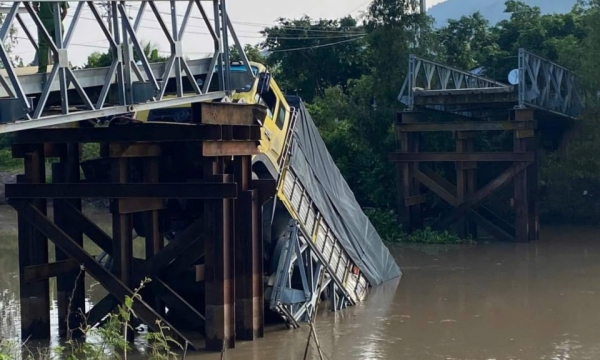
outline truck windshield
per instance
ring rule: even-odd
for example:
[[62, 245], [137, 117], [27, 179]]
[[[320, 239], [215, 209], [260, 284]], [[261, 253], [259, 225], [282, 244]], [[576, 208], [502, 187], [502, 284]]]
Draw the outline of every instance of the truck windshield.
[[[235, 65], [231, 67], [231, 87], [238, 92], [249, 92], [254, 84], [254, 79], [250, 78], [245, 69], [244, 65]], [[252, 72], [256, 76], [258, 72], [258, 68], [254, 66], [251, 66]]]

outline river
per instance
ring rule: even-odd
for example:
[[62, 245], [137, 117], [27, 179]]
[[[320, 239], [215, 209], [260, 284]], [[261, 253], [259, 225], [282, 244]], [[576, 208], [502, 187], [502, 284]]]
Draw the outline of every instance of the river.
[[[390, 248], [404, 273], [402, 278], [373, 289], [366, 302], [337, 313], [325, 312], [319, 314], [316, 324], [318, 337], [326, 358], [347, 360], [354, 359], [454, 359], [467, 360], [542, 359], [555, 360], [600, 358], [600, 311], [596, 310], [600, 301], [600, 229], [591, 227], [546, 227], [542, 231], [542, 240], [529, 244], [481, 243], [475, 246], [440, 246], [418, 247], [396, 246]], [[15, 214], [6, 207], [0, 207], [0, 337], [12, 337], [19, 333], [17, 254]], [[252, 342], [238, 342], [236, 348], [225, 352], [224, 359], [302, 359], [307, 337], [307, 326], [292, 331], [276, 326], [268, 328], [265, 338]], [[220, 359], [222, 354], [189, 353], [187, 359]], [[98, 286], [89, 291], [89, 305], [98, 300], [105, 294]], [[318, 359], [316, 351], [311, 350], [309, 358]], [[53, 336], [57, 333], [55, 318]]]

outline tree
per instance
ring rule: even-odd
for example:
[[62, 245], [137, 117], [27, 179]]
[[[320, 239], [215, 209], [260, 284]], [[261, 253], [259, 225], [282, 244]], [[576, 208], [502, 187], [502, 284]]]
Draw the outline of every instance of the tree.
[[[17, 31], [14, 25], [15, 24], [11, 24], [8, 35], [8, 39], [4, 43], [5, 48], [10, 57], [11, 61], [13, 67], [23, 67], [23, 60], [21, 56], [12, 54], [14, 47], [18, 44]], [[4, 24], [4, 18], [5, 18], [4, 14], [0, 14], [0, 25]], [[5, 68], [5, 64], [0, 64], [0, 68]], [[0, 2], [0, 5], [5, 5], [5, 2]]]
[[443, 52], [436, 35], [432, 28], [433, 20], [429, 17], [418, 12], [421, 3], [416, 0], [374, 0], [369, 7], [366, 15], [365, 28], [368, 34], [369, 58], [369, 64], [372, 69], [373, 79], [375, 85], [372, 89], [380, 105], [398, 107], [396, 98], [406, 77], [408, 65], [408, 55], [413, 54], [430, 57]]
[[[254, 45], [246, 44], [244, 47], [244, 52], [246, 56], [250, 62], [256, 62], [262, 64], [266, 64], [267, 60], [265, 56], [260, 49], [259, 45]], [[238, 62], [242, 60], [240, 54], [235, 46], [230, 46], [230, 60]]]
[[111, 65], [112, 63], [112, 55], [110, 52], [104, 53], [98, 52], [94, 52], [88, 56], [87, 62], [84, 66], [84, 68], [90, 68], [107, 67]]
[[[84, 68], [88, 68], [107, 67], [112, 64], [112, 53], [109, 51], [105, 53], [98, 52], [94, 52], [88, 56], [87, 62], [84, 66]], [[157, 48], [149, 41], [141, 41], [143, 54], [150, 63], [160, 62], [164, 62], [168, 61], [168, 57], [161, 56]], [[134, 53], [134, 61], [138, 62], [140, 58], [136, 50]]]
[[[168, 57], [161, 56], [158, 49], [155, 44], [150, 41], [141, 41], [140, 44], [142, 46], [142, 50], [147, 60], [151, 63], [160, 62], [164, 62], [168, 61]], [[140, 59], [137, 50], [134, 54], [134, 61], [139, 61]]]
[[495, 57], [500, 53], [500, 48], [496, 42], [488, 21], [478, 12], [469, 16], [464, 16], [458, 20], [449, 20], [448, 25], [438, 31], [439, 40], [445, 51], [444, 63], [462, 69], [471, 69], [486, 62]]
[[264, 29], [263, 33], [266, 37], [265, 41], [260, 45], [262, 49], [270, 52], [266, 63], [277, 70], [277, 78], [282, 87], [301, 96], [305, 101], [311, 101], [316, 95], [322, 95], [327, 87], [336, 86], [346, 87], [348, 79], [357, 78], [367, 70], [365, 44], [363, 37], [363, 30], [351, 16], [337, 20], [314, 20], [307, 16], [293, 20], [280, 18], [277, 26]]

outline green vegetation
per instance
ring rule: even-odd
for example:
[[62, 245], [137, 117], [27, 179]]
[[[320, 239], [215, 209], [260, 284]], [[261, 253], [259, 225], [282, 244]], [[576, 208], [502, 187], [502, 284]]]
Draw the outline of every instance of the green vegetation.
[[13, 172], [18, 170], [22, 168], [22, 160], [12, 158], [12, 152], [10, 147], [12, 140], [12, 134], [6, 135], [0, 135], [0, 172]]
[[[93, 328], [85, 324], [78, 329], [83, 335], [83, 339], [95, 338], [99, 341], [76, 340], [69, 337], [64, 346], [59, 346], [51, 348], [31, 348], [26, 344], [20, 345], [4, 339], [0, 339], [0, 360], [12, 360], [20, 357], [24, 360], [64, 360], [92, 360], [127, 359], [127, 354], [131, 349], [131, 344], [124, 335], [126, 331], [135, 331], [131, 325], [134, 315], [133, 307], [134, 301], [142, 300], [138, 292], [151, 280], [146, 278], [135, 291], [132, 297], [127, 296], [124, 300], [123, 304], [119, 306], [116, 312], [110, 313], [103, 325], [97, 328]], [[148, 351], [145, 355], [147, 359], [160, 360], [178, 359], [179, 355], [171, 349], [178, 348], [183, 351], [183, 346], [164, 333], [168, 328], [160, 323], [156, 323], [160, 331], [144, 333], [144, 340], [148, 342]]]
[[[112, 63], [112, 54], [110, 51], [104, 52], [100, 52], [96, 51], [89, 55], [86, 64], [82, 67], [87, 68], [109, 67]], [[168, 60], [169, 57], [161, 56], [159, 51], [155, 44], [150, 41], [141, 41], [142, 50], [146, 59], [147, 59], [149, 63], [164, 62]], [[133, 55], [136, 62], [140, 59], [137, 51], [134, 51]]]
[[418, 230], [408, 234], [402, 230], [402, 225], [398, 223], [394, 212], [371, 208], [365, 209], [365, 213], [368, 217], [384, 241], [391, 244], [397, 243], [410, 244], [426, 244], [430, 245], [451, 244], [476, 244], [472, 239], [463, 239], [448, 231], [440, 232], [432, 231], [428, 226], [424, 229]]

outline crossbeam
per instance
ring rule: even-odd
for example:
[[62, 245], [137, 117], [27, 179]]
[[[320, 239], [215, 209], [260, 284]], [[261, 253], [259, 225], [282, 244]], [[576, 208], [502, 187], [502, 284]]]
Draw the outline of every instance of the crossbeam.
[[256, 125], [249, 126], [245, 125], [230, 126], [234, 129], [227, 136], [223, 131], [224, 127], [219, 125], [206, 125], [202, 124], [186, 125], [182, 124], [172, 125], [157, 125], [148, 123], [131, 125], [108, 127], [82, 128], [47, 129], [38, 129], [19, 132], [14, 139], [14, 144], [38, 144], [42, 138], [45, 143], [67, 143], [71, 142], [86, 143], [98, 143], [103, 142], [120, 143], [143, 142], [173, 142], [234, 140], [251, 140], [256, 141], [260, 140], [260, 127]]
[[533, 162], [536, 153], [530, 152], [512, 152], [508, 153], [496, 152], [476, 152], [446, 153], [442, 152], [436, 153], [405, 153], [400, 152], [390, 154], [389, 159], [394, 162], [437, 162], [435, 161], [444, 162]]
[[[203, 229], [203, 220], [201, 219], [195, 222], [176, 236], [174, 240], [172, 241], [157, 254], [150, 259], [144, 262], [139, 270], [135, 273], [134, 278], [135, 282], [141, 281], [145, 275], [154, 280], [159, 279], [157, 275], [161, 273], [169, 264], [176, 263], [185, 251], [196, 243], [203, 244], [200, 240], [200, 235]], [[108, 294], [91, 309], [86, 315], [89, 324], [93, 326], [98, 322], [118, 305], [118, 301], [113, 295]], [[170, 287], [159, 284], [160, 293], [167, 298], [170, 303], [176, 302], [176, 307], [188, 313], [193, 318], [200, 319], [203, 325], [204, 317], [200, 315], [188, 304], [179, 297], [175, 296], [170, 296]], [[185, 308], [192, 308], [186, 310]]]
[[518, 174], [525, 170], [528, 166], [532, 165], [530, 161], [513, 165], [485, 186], [470, 196], [463, 202], [460, 204], [448, 214], [438, 221], [433, 227], [434, 230], [440, 230], [446, 228], [471, 208], [505, 185]]
[[180, 199], [184, 198], [191, 199], [233, 199], [237, 197], [237, 187], [235, 183], [215, 183], [202, 182], [198, 183], [144, 184], [95, 184], [85, 183], [37, 184], [6, 184], [6, 198], [21, 199], [49, 198], [62, 199], [97, 198], [165, 198]]
[[[475, 222], [493, 236], [501, 240], [510, 242], [514, 241], [514, 235], [515, 231], [513, 226], [507, 223], [483, 205], [475, 205], [468, 211], [467, 215], [471, 220]], [[456, 195], [457, 191], [456, 186], [448, 181], [443, 177], [424, 165], [421, 171], [415, 171], [414, 176], [419, 182], [425, 186], [435, 194], [447, 202], [455, 208], [462, 204], [458, 202]]]
[[397, 131], [406, 132], [425, 132], [448, 131], [499, 131], [522, 130], [536, 129], [536, 123], [533, 121], [471, 121], [469, 122], [431, 122], [409, 123], [404, 123], [396, 124]]

